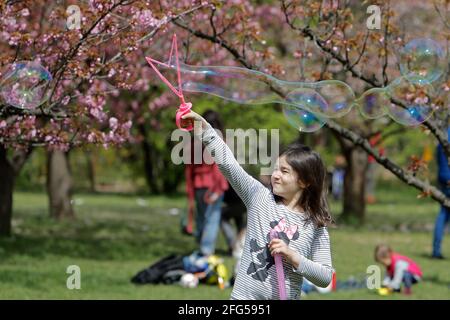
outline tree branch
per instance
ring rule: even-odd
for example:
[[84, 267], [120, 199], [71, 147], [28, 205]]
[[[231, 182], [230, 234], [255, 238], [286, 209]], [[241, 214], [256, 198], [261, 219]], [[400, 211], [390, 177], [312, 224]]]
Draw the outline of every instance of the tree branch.
[[450, 29], [450, 24], [447, 20], [443, 15], [436, 2], [437, 1], [433, 1], [433, 4], [435, 9], [438, 14], [444, 25], [447, 29]]
[[173, 22], [174, 24], [183, 29], [190, 32], [190, 33], [199, 38], [207, 40], [213, 43], [214, 43], [218, 44], [224, 48], [232, 54], [234, 58], [247, 68], [249, 69], [253, 69], [256, 67], [244, 59], [235, 48], [231, 47], [226, 41], [221, 38], [208, 35], [198, 30], [193, 29], [188, 27], [188, 26], [177, 21], [177, 19], [174, 19]]
[[[340, 62], [347, 72], [349, 70], [353, 77], [358, 78], [369, 84], [373, 87], [382, 87], [383, 85], [375, 78], [369, 78], [360, 72], [354, 69], [355, 65], [348, 60], [342, 57], [338, 54], [334, 52], [331, 48], [326, 47], [325, 43], [316, 37], [312, 31], [308, 28], [303, 28], [305, 29], [295, 27], [290, 20], [288, 13], [285, 10], [284, 13], [286, 22], [292, 29], [301, 33], [316, 43], [317, 46], [324, 52], [328, 54], [333, 58]], [[448, 159], [449, 164], [450, 162], [450, 143], [448, 140], [446, 126], [445, 131], [441, 129], [437, 122], [431, 118], [421, 123], [430, 130], [431, 133], [436, 137], [438, 141], [443, 147], [443, 149]], [[283, 0], [283, 4], [285, 1]]]
[[[398, 177], [402, 181], [412, 186], [426, 194], [430, 194], [433, 199], [450, 208], [450, 198], [448, 198], [437, 188], [404, 171], [403, 169], [384, 156], [380, 156], [377, 152], [373, 150], [368, 141], [356, 133], [339, 125], [330, 119], [326, 124], [330, 129], [353, 143], [354, 145], [359, 146], [367, 153], [373, 156], [376, 160], [379, 163]], [[173, 23], [178, 26], [188, 31], [196, 37], [207, 40], [213, 43], [217, 43], [231, 53], [235, 59], [248, 69], [259, 70], [238, 53], [239, 52], [225, 41], [199, 31], [191, 28], [174, 20]], [[308, 29], [304, 34], [314, 40], [315, 39], [314, 35]], [[277, 90], [276, 93], [283, 97], [286, 95], [282, 90]], [[374, 82], [374, 86], [379, 86], [378, 82]], [[344, 61], [348, 67], [351, 65]], [[360, 76], [364, 78], [361, 74]]]
[[385, 28], [384, 33], [384, 61], [382, 69], [383, 85], [384, 86], [388, 85], [389, 80], [387, 75], [388, 57], [388, 50], [387, 46], [389, 33], [389, 25], [390, 17], [389, 13], [390, 7], [390, 1], [388, 1], [387, 15]]
[[339, 135], [350, 141], [355, 145], [361, 147], [365, 152], [374, 157], [376, 161], [399, 178], [402, 181], [429, 195], [438, 202], [450, 208], [450, 198], [448, 198], [437, 188], [417, 178], [404, 170], [393, 162], [388, 158], [384, 156], [380, 156], [377, 151], [375, 152], [368, 141], [350, 130], [343, 127], [331, 120], [327, 120], [326, 126]]

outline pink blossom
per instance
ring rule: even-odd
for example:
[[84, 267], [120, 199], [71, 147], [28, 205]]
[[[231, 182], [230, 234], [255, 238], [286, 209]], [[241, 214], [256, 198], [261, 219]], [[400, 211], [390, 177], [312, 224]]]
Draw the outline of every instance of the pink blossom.
[[132, 126], [132, 122], [133, 121], [129, 120], [123, 124], [122, 127], [122, 128], [126, 130], [130, 130], [130, 129]]
[[68, 104], [70, 100], [70, 96], [65, 96], [62, 101], [61, 100], [62, 105], [66, 105]]
[[25, 17], [29, 16], [30, 12], [29, 12], [28, 8], [25, 8], [21, 10], [20, 13], [21, 15]]
[[109, 120], [109, 126], [112, 131], [113, 131], [117, 130], [118, 126], [118, 121], [115, 117], [111, 117]]
[[92, 132], [90, 132], [87, 137], [87, 139], [89, 143], [93, 143], [95, 140], [95, 134]]
[[28, 139], [30, 139], [36, 137], [37, 130], [36, 129], [32, 129], [29, 133], [28, 135]]
[[105, 115], [105, 114], [101, 109], [96, 107], [92, 107], [89, 111], [90, 114], [96, 119], [100, 121], [104, 119]]
[[108, 73], [108, 77], [113, 77], [116, 73], [116, 71], [113, 67]]
[[20, 36], [14, 35], [9, 38], [8, 44], [11, 46], [17, 46], [19, 42], [20, 38]]
[[89, 0], [89, 4], [91, 7], [93, 9], [97, 11], [102, 11], [103, 9], [104, 8], [101, 0]]
[[145, 28], [146, 27], [153, 27], [157, 25], [159, 21], [158, 19], [154, 18], [151, 10], [145, 9], [147, 10], [140, 11], [136, 13], [133, 17], [133, 19], [137, 21], [138, 26]]
[[2, 21], [5, 28], [7, 30], [10, 32], [13, 32], [17, 30], [18, 28], [17, 20], [15, 18], [9, 17], [11, 18], [7, 18]]
[[413, 101], [417, 104], [426, 104], [428, 101], [428, 97], [424, 97], [422, 98], [418, 97]]

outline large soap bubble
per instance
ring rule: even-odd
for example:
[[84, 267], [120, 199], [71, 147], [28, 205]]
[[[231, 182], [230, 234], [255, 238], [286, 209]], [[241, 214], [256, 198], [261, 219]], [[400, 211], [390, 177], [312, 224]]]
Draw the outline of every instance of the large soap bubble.
[[48, 90], [52, 77], [49, 71], [36, 62], [26, 61], [16, 62], [11, 65], [0, 81], [0, 89], [1, 95], [6, 103], [17, 108], [28, 109], [33, 109], [45, 102], [48, 98]]
[[376, 119], [386, 114], [388, 109], [386, 109], [390, 104], [390, 98], [389, 94], [386, 89], [382, 88], [371, 88], [363, 93], [356, 101], [356, 105], [357, 104], [361, 113], [365, 118], [372, 119]]
[[432, 98], [435, 94], [432, 86], [428, 84], [423, 84], [412, 82], [404, 77], [400, 77], [387, 87], [392, 101], [388, 106], [388, 115], [394, 120], [402, 125], [411, 126], [416, 126], [422, 123], [431, 117], [435, 109], [432, 103]]
[[445, 71], [446, 65], [445, 53], [441, 46], [435, 40], [421, 38], [419, 39], [415, 39], [406, 44], [400, 53], [400, 70], [402, 74], [412, 82], [416, 82], [421, 84], [430, 83], [438, 79], [443, 73]]

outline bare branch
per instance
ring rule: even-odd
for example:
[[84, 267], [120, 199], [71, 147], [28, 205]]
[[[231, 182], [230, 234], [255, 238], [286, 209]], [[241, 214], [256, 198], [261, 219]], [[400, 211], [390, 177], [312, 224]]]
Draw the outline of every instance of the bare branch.
[[210, 19], [209, 19], [211, 27], [213, 31], [213, 37], [216, 37], [217, 33], [213, 19], [216, 12], [216, 10], [214, 6], [211, 11]]
[[441, 19], [442, 22], [447, 29], [450, 29], [450, 23], [446, 18], [439, 8], [436, 2], [437, 1], [433, 1], [433, 4], [436, 11]]
[[184, 24], [180, 23], [177, 19], [173, 19], [173, 23], [179, 27], [188, 31], [195, 36], [202, 39], [208, 40], [214, 43], [218, 44], [224, 48], [232, 54], [234, 58], [247, 68], [252, 69], [256, 68], [250, 63], [243, 58], [236, 49], [232, 47], [224, 40], [223, 39], [206, 34], [198, 30], [193, 29]]
[[89, 35], [102, 20], [117, 7], [125, 3], [125, 1], [120, 1], [115, 4], [101, 15], [90, 27], [82, 36], [82, 37], [74, 47], [70, 51], [61, 62], [53, 71], [55, 75], [58, 74], [57, 79], [55, 83], [52, 91], [49, 98], [50, 102], [54, 94], [68, 63], [70, 59], [72, 59], [77, 53], [82, 44], [87, 40]]
[[326, 126], [339, 135], [350, 141], [355, 145], [360, 147], [367, 153], [374, 157], [376, 161], [399, 178], [402, 181], [409, 185], [414, 187], [419, 190], [430, 195], [433, 199], [449, 208], [450, 206], [450, 198], [448, 198], [437, 188], [407, 172], [393, 162], [388, 158], [384, 156], [380, 156], [370, 145], [368, 141], [350, 130], [342, 127], [330, 119], [326, 124]]
[[351, 64], [350, 68], [352, 68], [357, 65], [360, 61], [365, 52], [366, 47], [368, 38], [369, 36], [369, 32], [367, 29], [365, 36], [363, 44], [362, 49], [358, 57], [355, 61], [355, 62]]
[[383, 87], [387, 85], [389, 81], [386, 70], [387, 70], [388, 62], [388, 50], [387, 46], [389, 33], [389, 26], [390, 16], [389, 12], [390, 8], [390, 1], [388, 1], [387, 15], [385, 28], [384, 33], [384, 42], [383, 40], [384, 46], [384, 61], [382, 69], [383, 85]]

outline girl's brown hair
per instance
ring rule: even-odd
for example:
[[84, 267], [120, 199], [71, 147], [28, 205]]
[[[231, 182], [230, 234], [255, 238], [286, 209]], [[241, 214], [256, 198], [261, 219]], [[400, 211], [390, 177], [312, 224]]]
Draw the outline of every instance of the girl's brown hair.
[[[298, 203], [299, 206], [304, 209], [307, 216], [307, 220], [311, 221], [317, 227], [324, 227], [334, 222], [330, 213], [326, 196], [327, 192], [326, 181], [327, 174], [325, 166], [319, 154], [306, 145], [295, 143], [290, 145], [281, 153], [280, 157], [284, 156], [287, 162], [297, 174], [300, 181], [305, 185]], [[282, 199], [275, 195], [276, 200]]]

